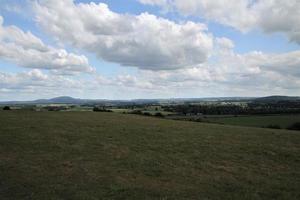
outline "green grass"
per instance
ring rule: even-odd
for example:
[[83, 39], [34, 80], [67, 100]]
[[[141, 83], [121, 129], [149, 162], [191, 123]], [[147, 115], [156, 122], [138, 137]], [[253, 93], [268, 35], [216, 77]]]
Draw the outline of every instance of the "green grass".
[[258, 127], [266, 127], [270, 125], [278, 125], [282, 128], [287, 128], [293, 124], [293, 123], [300, 122], [300, 115], [271, 115], [269, 116], [248, 116], [228, 117], [224, 117], [208, 118], [208, 121], [213, 122], [231, 125], [249, 126]]
[[112, 111], [118, 113], [127, 113], [134, 110], [130, 109], [124, 109], [116, 108], [112, 108], [114, 109], [109, 109]]
[[298, 131], [277, 130], [188, 122], [113, 113], [77, 112], [49, 112], [1, 111], [0, 116], [0, 199], [150, 199], [284, 199], [300, 199], [300, 135]]

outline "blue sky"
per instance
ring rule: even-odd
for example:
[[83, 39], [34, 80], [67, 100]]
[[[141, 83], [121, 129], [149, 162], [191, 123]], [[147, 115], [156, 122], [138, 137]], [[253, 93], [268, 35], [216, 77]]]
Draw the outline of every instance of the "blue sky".
[[[300, 47], [300, 15], [296, 8], [300, 8], [299, 0], [291, 0], [289, 5], [279, 1], [257, 1], [253, 4], [249, 1], [229, 1], [225, 4], [221, 1], [212, 3], [206, 0], [190, 1], [191, 6], [179, 0], [128, 0], [120, 2], [116, 1], [64, 0], [29, 0], [19, 1], [0, 0], [0, 15], [4, 19], [0, 31], [0, 100], [25, 100], [65, 95], [83, 98], [97, 98], [118, 99], [230, 96], [263, 96], [279, 94], [286, 95], [300, 95]], [[268, 10], [269, 16], [265, 15]]]

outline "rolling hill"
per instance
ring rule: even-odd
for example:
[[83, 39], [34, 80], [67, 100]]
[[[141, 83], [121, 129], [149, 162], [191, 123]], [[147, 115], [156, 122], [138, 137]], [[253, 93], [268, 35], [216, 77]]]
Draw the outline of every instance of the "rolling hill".
[[281, 101], [300, 101], [300, 97], [292, 96], [269, 96], [265, 97], [257, 98], [253, 100], [254, 102], [267, 103], [275, 103]]

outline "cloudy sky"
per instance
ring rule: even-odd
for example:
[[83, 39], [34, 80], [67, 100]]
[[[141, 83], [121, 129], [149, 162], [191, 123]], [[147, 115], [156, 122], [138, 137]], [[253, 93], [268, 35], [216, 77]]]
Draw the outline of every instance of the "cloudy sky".
[[65, 95], [82, 98], [126, 99], [143, 98], [252, 96], [283, 95], [300, 95], [300, 0], [294, 0], [165, 0], [0, 0], [0, 101], [11, 100], [27, 100]]

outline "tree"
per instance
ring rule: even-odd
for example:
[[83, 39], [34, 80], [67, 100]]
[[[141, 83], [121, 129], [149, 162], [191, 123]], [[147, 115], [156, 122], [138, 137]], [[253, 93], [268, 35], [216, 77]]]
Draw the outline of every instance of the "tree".
[[8, 106], [3, 107], [3, 110], [10, 110], [12, 109]]
[[143, 115], [147, 116], [151, 116], [152, 115], [148, 112], [144, 112]]
[[107, 109], [103, 106], [102, 108], [95, 106], [93, 109], [94, 112], [112, 112], [112, 110], [109, 110]]

